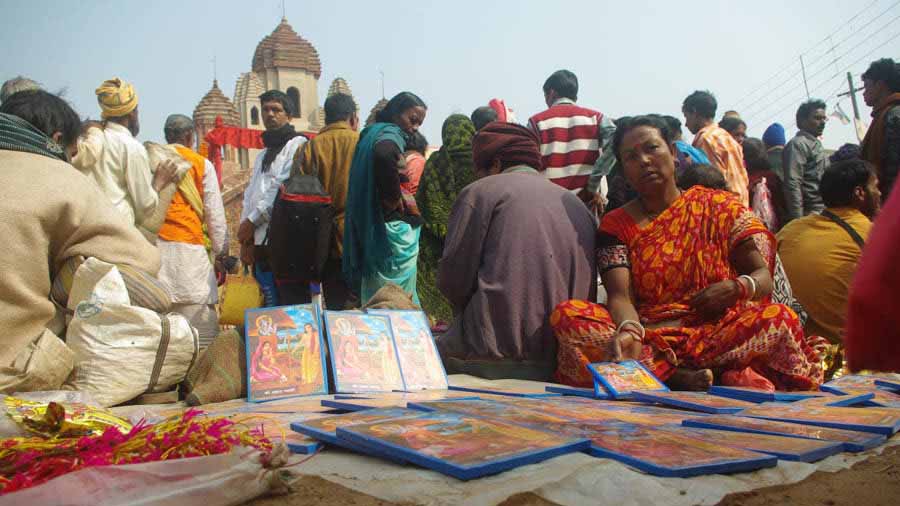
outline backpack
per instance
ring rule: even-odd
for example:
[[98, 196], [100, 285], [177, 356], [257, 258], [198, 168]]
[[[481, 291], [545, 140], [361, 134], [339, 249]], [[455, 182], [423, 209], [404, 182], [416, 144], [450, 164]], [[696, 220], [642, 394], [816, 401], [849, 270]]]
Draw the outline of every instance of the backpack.
[[313, 141], [310, 141], [310, 159], [312, 163], [312, 174], [305, 174], [300, 166], [299, 160], [294, 164], [290, 176], [280, 188], [274, 203], [267, 235], [268, 257], [272, 271], [277, 279], [301, 282], [321, 281], [324, 267], [329, 257], [332, 242], [335, 213], [330, 194], [325, 191], [318, 177], [318, 169], [314, 153]]

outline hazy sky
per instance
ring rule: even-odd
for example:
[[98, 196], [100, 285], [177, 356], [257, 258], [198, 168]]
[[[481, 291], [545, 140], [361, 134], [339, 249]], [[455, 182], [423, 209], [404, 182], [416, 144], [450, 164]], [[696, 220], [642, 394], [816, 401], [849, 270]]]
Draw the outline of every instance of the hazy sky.
[[[846, 89], [846, 71], [859, 75], [875, 57], [900, 57], [900, 2], [893, 0], [860, 1], [824, 0], [735, 2], [727, 1], [491, 1], [286, 1], [286, 15], [293, 28], [317, 48], [324, 67], [319, 85], [320, 103], [333, 77], [345, 77], [363, 110], [363, 119], [381, 95], [380, 71], [384, 71], [387, 96], [406, 89], [419, 94], [430, 107], [423, 131], [432, 144], [440, 144], [440, 126], [449, 113], [467, 113], [497, 96], [515, 110], [520, 122], [544, 108], [541, 85], [551, 72], [564, 67], [576, 72], [580, 81], [579, 103], [613, 116], [655, 112], [679, 116], [682, 99], [694, 89], [709, 89], [717, 95], [721, 111], [736, 108], [749, 124], [750, 134], [758, 137], [769, 123], [778, 120], [794, 134], [794, 111], [805, 96], [798, 56], [804, 53], [811, 96], [828, 98], [831, 113], [836, 93]], [[164, 117], [174, 112], [189, 114], [212, 85], [214, 55], [220, 87], [230, 98], [238, 73], [249, 71], [255, 46], [277, 26], [282, 14], [280, 0], [152, 1], [2, 1], [0, 81], [21, 74], [37, 79], [53, 92], [62, 89], [81, 116], [99, 117], [93, 90], [105, 79], [118, 75], [134, 83], [140, 96], [141, 140], [161, 140]], [[825, 132], [826, 148], [855, 140], [852, 128], [831, 120]], [[852, 116], [849, 98], [843, 98], [840, 107]], [[859, 95], [863, 118], [870, 116]]]

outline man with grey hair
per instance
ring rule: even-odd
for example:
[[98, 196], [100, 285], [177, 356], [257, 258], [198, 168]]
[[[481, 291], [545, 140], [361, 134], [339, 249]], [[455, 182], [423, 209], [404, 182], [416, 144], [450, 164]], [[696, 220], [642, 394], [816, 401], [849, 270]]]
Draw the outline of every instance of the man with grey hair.
[[14, 94], [22, 91], [35, 90], [41, 89], [40, 84], [30, 79], [20, 75], [14, 78], [5, 81], [0, 89], [0, 103], [6, 102], [8, 98]]
[[172, 295], [173, 311], [183, 314], [199, 332], [201, 347], [207, 347], [218, 334], [218, 319], [215, 307], [217, 300], [217, 285], [210, 253], [215, 257], [226, 253], [227, 233], [225, 213], [215, 168], [208, 160], [194, 151], [195, 130], [192, 119], [179, 113], [168, 116], [164, 126], [165, 139], [191, 166], [180, 181], [159, 231], [157, 244], [161, 257], [161, 266], [158, 277]]

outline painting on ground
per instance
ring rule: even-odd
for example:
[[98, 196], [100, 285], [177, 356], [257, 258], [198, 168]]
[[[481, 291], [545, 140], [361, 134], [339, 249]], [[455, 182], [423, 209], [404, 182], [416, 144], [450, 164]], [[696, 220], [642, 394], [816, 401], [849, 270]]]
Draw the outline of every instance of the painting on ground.
[[246, 311], [245, 325], [248, 389], [248, 401], [263, 401], [301, 395], [328, 394], [328, 388], [324, 365], [325, 361], [324, 342], [321, 335], [319, 319], [315, 308], [310, 305], [289, 306], [255, 309]]
[[432, 412], [413, 418], [392, 420], [384, 422], [338, 428], [337, 433], [339, 438], [460, 479], [466, 480], [497, 473], [523, 465], [539, 462], [558, 455], [587, 449], [589, 443], [586, 439], [561, 435], [498, 421], [458, 413], [442, 412]]
[[336, 393], [390, 392], [405, 389], [390, 323], [386, 316], [353, 312], [325, 311], [325, 319], [330, 347]]

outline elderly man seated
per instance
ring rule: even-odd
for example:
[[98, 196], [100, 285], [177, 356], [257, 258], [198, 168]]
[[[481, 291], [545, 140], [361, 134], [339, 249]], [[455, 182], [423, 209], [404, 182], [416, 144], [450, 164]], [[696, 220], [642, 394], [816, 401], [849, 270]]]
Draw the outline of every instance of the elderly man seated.
[[553, 307], [564, 300], [591, 297], [594, 277], [593, 249], [596, 225], [592, 214], [576, 195], [549, 181], [538, 172], [541, 161], [536, 134], [516, 124], [493, 122], [484, 127], [472, 140], [477, 181], [462, 189], [452, 208], [438, 278], [438, 287], [454, 308], [455, 319], [447, 334], [438, 343], [448, 371], [493, 378], [508, 377], [549, 381], [555, 367], [556, 346], [549, 318]]

